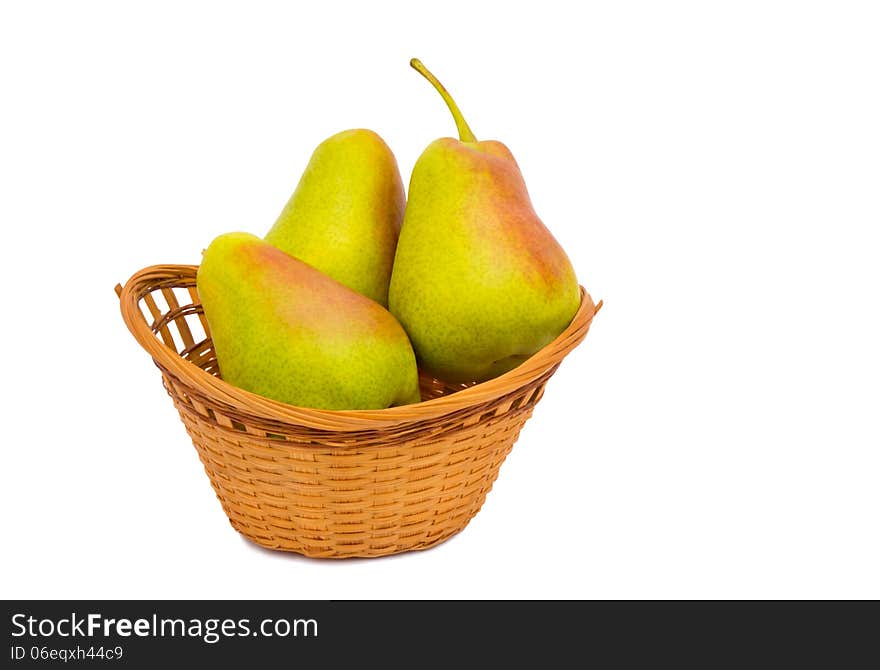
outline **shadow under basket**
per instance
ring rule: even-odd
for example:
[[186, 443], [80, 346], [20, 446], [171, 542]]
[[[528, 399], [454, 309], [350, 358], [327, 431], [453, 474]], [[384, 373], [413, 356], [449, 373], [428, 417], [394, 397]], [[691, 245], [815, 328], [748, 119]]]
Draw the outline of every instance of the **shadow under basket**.
[[302, 408], [274, 401], [234, 387], [221, 379], [196, 288], [196, 265], [155, 265], [139, 271], [122, 287], [116, 286], [125, 323], [138, 342], [152, 356], [231, 525], [245, 537], [264, 547], [315, 557], [372, 557], [430, 548], [462, 530], [480, 509], [501, 465], [563, 358], [583, 340], [598, 307], [581, 287], [582, 303], [571, 323], [560, 336], [509, 373], [476, 385], [450, 385], [421, 374], [422, 403], [379, 410], [337, 411]]

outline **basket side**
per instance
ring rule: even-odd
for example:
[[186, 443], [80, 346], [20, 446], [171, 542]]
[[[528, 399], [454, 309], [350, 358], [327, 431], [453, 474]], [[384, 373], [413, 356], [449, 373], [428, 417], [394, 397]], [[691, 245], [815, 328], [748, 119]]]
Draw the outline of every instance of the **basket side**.
[[214, 419], [200, 415], [191, 404], [181, 400], [166, 377], [166, 385], [217, 496], [233, 528], [252, 541], [264, 547], [324, 558], [371, 557], [429, 548], [461, 531], [481, 508], [505, 460], [542, 393], [545, 380], [523, 390], [520, 401], [492, 415], [474, 414], [449, 423], [445, 430], [391, 442], [366, 435], [354, 445], [341, 440], [340, 434], [277, 438], [261, 436], [218, 425]]

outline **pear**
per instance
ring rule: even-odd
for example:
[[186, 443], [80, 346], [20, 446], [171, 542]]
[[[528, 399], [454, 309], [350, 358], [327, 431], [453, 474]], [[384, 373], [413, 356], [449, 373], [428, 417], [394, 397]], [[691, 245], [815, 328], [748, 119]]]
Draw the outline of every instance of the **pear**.
[[379, 135], [368, 129], [353, 129], [338, 133], [321, 142], [314, 151], [294, 192], [264, 240], [309, 264], [352, 289], [387, 307], [388, 286], [405, 203], [405, 194], [397, 163], [391, 150]]
[[485, 381], [516, 367], [560, 334], [571, 321], [580, 304], [580, 287], [568, 256], [534, 211], [520, 169], [508, 148], [499, 141], [478, 141], [445, 87], [415, 58], [410, 65], [431, 82], [449, 107], [459, 132], [459, 139], [441, 138], [430, 143], [417, 160], [412, 171], [403, 223], [397, 246], [389, 292], [389, 308], [409, 334], [421, 367], [435, 376], [450, 382]]
[[239, 388], [279, 401], [305, 407], [329, 409], [380, 409], [419, 401], [418, 373], [413, 349], [401, 325], [385, 308], [253, 235], [238, 232], [219, 235], [205, 251], [197, 275], [197, 289], [210, 330], [222, 378]]

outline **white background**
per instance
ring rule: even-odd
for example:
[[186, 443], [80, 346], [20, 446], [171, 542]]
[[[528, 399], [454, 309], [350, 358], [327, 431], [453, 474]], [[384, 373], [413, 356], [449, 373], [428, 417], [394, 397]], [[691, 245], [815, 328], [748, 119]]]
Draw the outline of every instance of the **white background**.
[[[880, 23], [875, 3], [846, 2], [635, 2], [518, 4], [446, 3], [4, 3], [0, 12], [0, 221], [3, 227], [2, 430], [3, 598], [876, 598], [880, 597], [880, 337], [880, 243]], [[214, 235], [236, 229], [264, 235], [291, 193], [315, 144], [341, 129], [364, 126], [378, 131], [395, 151], [405, 182], [420, 151], [435, 138], [455, 132], [441, 99], [407, 63], [418, 56], [451, 88], [478, 138], [503, 140], [519, 159], [537, 211], [568, 252], [585, 287], [605, 304], [585, 342], [565, 360], [508, 459], [483, 508], [461, 534], [432, 550], [382, 559], [323, 561], [261, 550], [236, 534], [227, 522], [153, 364], [123, 326], [113, 286], [148, 264], [194, 262]]]

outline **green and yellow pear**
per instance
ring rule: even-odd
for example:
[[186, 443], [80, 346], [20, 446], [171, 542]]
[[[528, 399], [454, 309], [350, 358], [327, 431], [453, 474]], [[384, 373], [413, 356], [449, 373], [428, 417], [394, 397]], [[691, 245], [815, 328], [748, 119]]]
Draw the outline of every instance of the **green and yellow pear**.
[[580, 306], [580, 287], [568, 256], [534, 211], [521, 172], [511, 152], [500, 141], [477, 141], [450, 94], [419, 60], [413, 59], [410, 64], [433, 84], [448, 105], [458, 129], [460, 139], [440, 138], [428, 145], [413, 167], [389, 291], [389, 308], [407, 330], [421, 366], [439, 378], [452, 382], [485, 381], [517, 366], [562, 333]]
[[304, 407], [331, 409], [379, 409], [420, 401], [415, 355], [404, 329], [386, 309], [303, 262], [248, 233], [227, 233], [216, 238], [205, 251], [197, 275], [197, 287], [223, 379], [238, 387], [275, 400]]
[[377, 133], [366, 129], [353, 129], [338, 133], [321, 142], [314, 151], [294, 192], [276, 221], [265, 237], [265, 241], [298, 258], [352, 289], [387, 307], [388, 286], [405, 204], [405, 193], [395, 157], [386, 143]]

